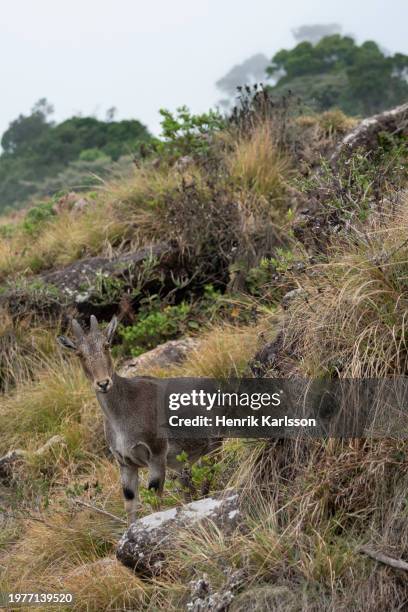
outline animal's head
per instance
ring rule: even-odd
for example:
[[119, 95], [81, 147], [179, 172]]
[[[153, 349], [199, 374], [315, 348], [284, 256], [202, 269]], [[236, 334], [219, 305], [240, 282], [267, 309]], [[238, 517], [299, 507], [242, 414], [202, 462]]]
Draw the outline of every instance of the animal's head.
[[90, 321], [90, 329], [88, 333], [84, 332], [80, 325], [76, 320], [72, 320], [72, 324], [73, 340], [64, 336], [58, 336], [57, 340], [62, 347], [76, 353], [80, 359], [85, 373], [92, 383], [96, 391], [100, 393], [106, 393], [113, 387], [113, 373], [114, 373], [110, 350], [111, 343], [115, 333], [118, 322], [117, 318], [114, 316], [105, 330], [100, 330], [96, 317], [92, 315]]

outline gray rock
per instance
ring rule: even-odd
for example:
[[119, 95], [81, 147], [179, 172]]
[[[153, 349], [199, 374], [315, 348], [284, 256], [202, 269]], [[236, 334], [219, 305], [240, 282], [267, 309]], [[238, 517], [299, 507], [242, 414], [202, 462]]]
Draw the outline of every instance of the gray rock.
[[191, 351], [195, 349], [199, 344], [199, 340], [192, 338], [184, 338], [184, 339], [168, 341], [141, 355], [125, 362], [119, 371], [120, 375], [127, 377], [131, 377], [142, 374], [152, 367], [165, 368], [182, 363]]
[[304, 289], [298, 288], [299, 289], [294, 289], [286, 293], [283, 297], [281, 301], [281, 304], [283, 309], [287, 309], [291, 303], [295, 298], [302, 297], [306, 298], [307, 294], [307, 293]]
[[201, 578], [190, 582], [191, 598], [186, 607], [189, 612], [227, 612], [237, 593], [245, 584], [246, 573], [244, 569], [236, 570], [229, 568], [225, 572], [226, 576], [226, 580], [220, 589], [214, 592], [206, 574]]
[[365, 119], [360, 122], [352, 131], [345, 136], [336, 149], [331, 159], [331, 162], [337, 162], [341, 155], [344, 154], [348, 156], [359, 147], [374, 148], [378, 147], [378, 134], [381, 132], [387, 132], [394, 135], [407, 133], [408, 106], [408, 102], [402, 105]]
[[[166, 244], [157, 244], [111, 258], [98, 256], [79, 260], [67, 266], [27, 278], [24, 283], [11, 285], [9, 289], [0, 295], [0, 304], [5, 306], [9, 313], [16, 318], [23, 316], [28, 312], [48, 317], [52, 316], [59, 317], [64, 316], [68, 308], [72, 306], [74, 310], [87, 316], [99, 308], [118, 307], [120, 298], [136, 286], [146, 264], [151, 259], [154, 263], [151, 277], [145, 279], [143, 286], [156, 282], [158, 278], [170, 276], [170, 271], [177, 269], [179, 255], [175, 248]], [[101, 284], [106, 284], [105, 293], [101, 294]], [[108, 286], [113, 286], [117, 289], [110, 294]]]
[[137, 251], [124, 254], [111, 259], [102, 257], [96, 257], [80, 260], [68, 266], [57, 270], [42, 274], [39, 278], [44, 284], [53, 286], [70, 297], [78, 297], [83, 301], [85, 293], [91, 293], [98, 276], [104, 276], [107, 278], [121, 278], [125, 275], [133, 268], [140, 266], [149, 258], [160, 258], [169, 252], [169, 247], [166, 245], [154, 245], [154, 246], [142, 248]]
[[176, 546], [179, 531], [192, 526], [199, 522], [209, 520], [225, 533], [231, 533], [240, 524], [242, 517], [239, 505], [239, 497], [236, 492], [230, 491], [223, 497], [218, 498], [210, 497], [178, 507], [173, 508], [146, 516], [133, 523], [124, 534], [119, 542], [117, 550], [117, 557], [119, 561], [139, 574], [146, 576], [159, 575], [166, 562], [166, 550]]

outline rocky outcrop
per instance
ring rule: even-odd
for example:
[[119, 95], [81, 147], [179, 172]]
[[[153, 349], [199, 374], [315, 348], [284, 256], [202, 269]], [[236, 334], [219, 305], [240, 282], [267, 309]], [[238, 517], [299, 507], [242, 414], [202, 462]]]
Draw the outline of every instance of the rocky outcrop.
[[100, 278], [121, 279], [130, 283], [129, 274], [137, 272], [137, 268], [150, 259], [156, 258], [165, 266], [165, 255], [171, 259], [171, 251], [167, 245], [160, 244], [141, 249], [112, 258], [95, 257], [78, 261], [66, 267], [43, 274], [38, 278], [46, 285], [51, 285], [56, 288], [62, 293], [77, 303], [81, 303], [91, 300], [97, 290], [96, 284]]
[[0, 296], [0, 303], [6, 306], [11, 315], [16, 317], [30, 313], [58, 318], [70, 309], [72, 313], [87, 316], [92, 313], [104, 318], [105, 310], [107, 319], [117, 310], [124, 295], [131, 294], [134, 288], [156, 291], [164, 286], [171, 290], [175, 287], [171, 272], [180, 267], [178, 253], [174, 247], [166, 244], [157, 244], [110, 258], [98, 256], [77, 261], [67, 266], [27, 278], [24, 283], [16, 284]]
[[144, 374], [151, 368], [168, 368], [172, 366], [177, 365], [183, 362], [191, 351], [197, 348], [199, 341], [193, 338], [186, 338], [178, 340], [172, 340], [160, 345], [149, 351], [124, 363], [119, 372], [122, 376], [131, 377]]
[[337, 161], [342, 154], [351, 155], [357, 148], [362, 147], [369, 149], [378, 147], [378, 135], [382, 132], [387, 132], [394, 135], [408, 133], [408, 102], [402, 105], [365, 119], [358, 124], [351, 132], [346, 135], [336, 148], [331, 160], [333, 162]]
[[198, 523], [210, 521], [227, 535], [236, 529], [242, 520], [238, 493], [228, 490], [223, 497], [217, 498], [211, 497], [192, 502], [181, 507], [177, 507], [151, 514], [140, 519], [131, 525], [119, 542], [117, 550], [117, 559], [140, 575], [151, 576], [160, 574], [166, 562], [166, 551], [177, 546], [177, 542], [180, 531], [192, 527]]

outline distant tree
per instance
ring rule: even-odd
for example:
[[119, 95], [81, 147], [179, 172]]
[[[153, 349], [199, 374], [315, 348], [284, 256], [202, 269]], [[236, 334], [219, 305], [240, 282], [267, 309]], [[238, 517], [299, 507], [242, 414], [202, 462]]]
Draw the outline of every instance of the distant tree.
[[268, 75], [277, 82], [271, 89], [279, 93], [289, 90], [300, 96], [307, 105], [318, 110], [325, 110], [336, 105], [347, 113], [368, 115], [402, 103], [408, 99], [408, 56], [398, 53], [393, 56], [387, 56], [374, 41], [368, 41], [359, 46], [351, 37], [336, 34], [322, 38], [317, 44], [303, 41], [290, 50], [282, 50], [275, 54], [267, 71]]
[[41, 99], [34, 106], [30, 115], [21, 115], [11, 123], [1, 139], [3, 151], [0, 157], [0, 210], [5, 207], [24, 202], [36, 192], [41, 181], [55, 177], [65, 169], [67, 165], [78, 160], [90, 162], [103, 159], [108, 163], [117, 160], [122, 156], [136, 154], [141, 144], [149, 141], [151, 137], [145, 126], [137, 120], [114, 121], [114, 111], [112, 107], [108, 121], [101, 121], [93, 117], [76, 116], [57, 124], [49, 121], [54, 108], [45, 99]]
[[53, 112], [53, 108], [44, 97], [33, 106], [31, 114], [27, 116], [21, 115], [11, 123], [9, 127], [3, 135], [1, 141], [2, 150], [6, 153], [18, 153], [18, 151], [29, 146], [48, 131], [52, 125], [48, 119]]

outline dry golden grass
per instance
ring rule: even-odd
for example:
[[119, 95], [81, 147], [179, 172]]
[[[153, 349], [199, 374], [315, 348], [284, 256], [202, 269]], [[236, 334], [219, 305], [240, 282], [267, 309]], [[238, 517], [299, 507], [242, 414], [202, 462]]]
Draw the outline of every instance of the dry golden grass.
[[[246, 462], [253, 467], [239, 483], [244, 488], [243, 505], [246, 528], [227, 535], [210, 524], [194, 526], [178, 534], [177, 545], [164, 550], [166, 555], [165, 571], [159, 580], [141, 580], [116, 562], [112, 556], [121, 527], [108, 519], [82, 510], [67, 511], [54, 503], [42, 517], [46, 523], [28, 520], [18, 542], [8, 546], [0, 557], [0, 566], [8, 565], [0, 580], [2, 590], [31, 590], [36, 586], [47, 591], [66, 590], [76, 595], [74, 610], [115, 610], [127, 607], [143, 610], [181, 610], [190, 601], [188, 582], [206, 575], [214, 592], [225, 584], [225, 569], [243, 569], [246, 576], [244, 587], [234, 598], [231, 610], [244, 610], [249, 603], [254, 609], [311, 610], [356, 609], [360, 610], [395, 609], [403, 602], [407, 590], [396, 572], [383, 569], [356, 551], [360, 543], [368, 542], [396, 556], [408, 554], [408, 532], [404, 518], [408, 468], [403, 442], [350, 443], [332, 440], [324, 446], [316, 439], [306, 451], [289, 442], [268, 444], [263, 441], [234, 443], [235, 463], [237, 467]], [[98, 478], [102, 491], [91, 498], [92, 502], [115, 513], [120, 491], [115, 491], [114, 467], [105, 461], [88, 474], [88, 480]], [[235, 473], [231, 484], [238, 485]]]
[[66, 265], [81, 257], [94, 255], [104, 251], [109, 252], [112, 244], [117, 244], [122, 238], [126, 232], [126, 224], [118, 219], [112, 207], [107, 205], [98, 204], [80, 214], [66, 213], [59, 215], [43, 225], [35, 235], [31, 235], [18, 228], [11, 237], [0, 237], [0, 280], [18, 273], [28, 274], [37, 272], [50, 267]]
[[406, 375], [408, 366], [407, 360], [408, 352], [406, 330], [408, 262], [408, 249], [406, 238], [408, 227], [408, 210], [405, 202], [396, 215], [386, 218], [374, 217], [366, 231], [350, 237], [348, 241], [338, 242], [332, 250], [328, 263], [314, 265], [299, 282], [304, 293], [299, 295], [290, 308], [286, 328], [286, 345], [296, 347], [297, 353], [303, 356], [303, 371], [311, 375], [336, 372], [345, 377], [382, 377], [392, 375]]
[[[142, 604], [147, 590], [143, 582], [109, 556], [113, 553], [118, 533], [113, 522], [88, 510], [73, 510], [69, 512], [55, 512], [50, 516], [45, 515], [44, 522], [34, 520], [26, 522], [24, 532], [17, 543], [7, 551], [7, 566], [0, 580], [2, 590], [16, 592], [30, 592], [36, 589], [43, 592], [64, 591], [73, 592], [76, 599], [74, 610], [111, 610], [122, 607], [125, 603]], [[0, 557], [2, 565], [6, 559], [4, 555]]]
[[257, 325], [250, 325], [241, 327], [223, 324], [213, 326], [200, 336], [199, 346], [190, 352], [183, 364], [170, 370], [163, 374], [171, 376], [204, 377], [218, 379], [243, 376], [247, 370], [248, 363], [264, 340], [264, 335], [267, 331], [269, 323], [265, 320]]
[[254, 605], [253, 609], [306, 610], [359, 610], [398, 609], [407, 596], [407, 587], [401, 583], [398, 573], [385, 570], [358, 552], [359, 544], [368, 543], [397, 557], [406, 556], [408, 549], [408, 531], [404, 520], [408, 466], [403, 441], [387, 440], [372, 442], [329, 441], [325, 444], [318, 440], [308, 444], [287, 440], [272, 442], [259, 441], [235, 445], [235, 465], [249, 464], [248, 469], [234, 474], [230, 484], [242, 487], [246, 529], [239, 530], [228, 536], [211, 525], [195, 526], [182, 533], [178, 545], [169, 552], [170, 571], [174, 581], [187, 582], [193, 571], [196, 578], [206, 574], [214, 591], [219, 589], [225, 581], [222, 571], [224, 567], [244, 570], [246, 577], [244, 589], [234, 599], [231, 610], [244, 610], [246, 605]]
[[277, 204], [282, 202], [288, 180], [292, 175], [291, 163], [287, 155], [277, 146], [273, 126], [267, 122], [263, 122], [256, 127], [250, 136], [238, 138], [233, 144], [232, 152], [227, 149], [225, 162], [231, 176], [237, 184], [252, 192], [265, 197]]
[[316, 128], [316, 138], [319, 131], [321, 137], [331, 138], [336, 135], [343, 135], [350, 131], [357, 125], [358, 121], [357, 119], [347, 116], [340, 109], [334, 109], [315, 115], [302, 115], [296, 119], [296, 124], [303, 128]]
[[[0, 314], [1, 362], [9, 372], [18, 364], [19, 373], [11, 382], [17, 387], [0, 398], [0, 454], [14, 447], [28, 448], [29, 454], [15, 470], [11, 489], [18, 520], [9, 520], [0, 536], [0, 591], [72, 591], [77, 598], [73, 610], [183, 610], [189, 599], [189, 581], [207, 575], [214, 591], [224, 586], [226, 568], [245, 570], [245, 588], [232, 600], [231, 612], [254, 610], [315, 611], [404, 609], [408, 596], [406, 581], [394, 570], [383, 568], [357, 552], [358, 544], [368, 542], [396, 557], [408, 556], [407, 502], [408, 463], [404, 441], [387, 440], [377, 441], [228, 441], [222, 450], [220, 486], [234, 486], [243, 491], [245, 528], [227, 536], [210, 524], [181, 532], [178, 545], [167, 551], [167, 565], [160, 579], [143, 581], [112, 558], [122, 524], [74, 505], [71, 497], [79, 497], [116, 515], [124, 517], [117, 467], [105, 457], [100, 410], [76, 360], [65, 361], [51, 346], [54, 333], [23, 322], [16, 328], [5, 312]], [[295, 346], [299, 369], [309, 374], [334, 373], [356, 376], [406, 373], [405, 325], [408, 249], [406, 242], [408, 215], [402, 208], [398, 217], [373, 223], [368, 232], [338, 244], [328, 264], [315, 266], [303, 277], [307, 300], [298, 295], [289, 307], [286, 332], [286, 346]], [[252, 326], [215, 325], [202, 334], [200, 345], [181, 366], [159, 375], [219, 377], [243, 376], [253, 356], [274, 331], [270, 318]], [[131, 224], [131, 239], [162, 235], [161, 217], [156, 215], [169, 193], [177, 190], [183, 178], [177, 171], [143, 169], [125, 183], [110, 186], [101, 198], [114, 212], [114, 222]], [[233, 170], [255, 206], [266, 197], [278, 201], [290, 171], [277, 160], [271, 135], [261, 125], [251, 140], [237, 143]], [[38, 261], [17, 259], [23, 270], [70, 261], [70, 252], [76, 257], [108, 248], [116, 233], [107, 238], [101, 224], [93, 235], [87, 219], [79, 217], [72, 244], [59, 245], [64, 239], [63, 216], [58, 227], [46, 226], [29, 256], [42, 255]], [[321, 117], [321, 130], [342, 132], [342, 116]], [[39, 457], [34, 451], [56, 433], [65, 441]], [[0, 241], [11, 270], [16, 253], [6, 254], [11, 242]], [[272, 163], [277, 171], [270, 178], [265, 171]], [[77, 223], [72, 216], [65, 223]]]
[[76, 601], [72, 609], [79, 612], [84, 610], [98, 612], [102, 610], [135, 610], [148, 609], [149, 601], [152, 597], [152, 587], [120, 564], [116, 559], [107, 557], [75, 568], [67, 574], [63, 581], [65, 591], [75, 593]]
[[59, 434], [71, 440], [75, 447], [79, 442], [75, 433], [81, 425], [81, 416], [84, 412], [91, 411], [95, 419], [96, 400], [89, 384], [85, 377], [78, 362], [65, 360], [57, 354], [37, 361], [38, 370], [34, 381], [28, 378], [19, 382], [14, 390], [2, 397], [0, 408], [0, 419], [2, 435], [0, 441], [0, 452], [15, 448], [22, 448], [28, 450], [34, 450], [51, 436]]
[[56, 354], [57, 350], [55, 339], [56, 333], [56, 322], [48, 322], [44, 320], [40, 323], [33, 315], [14, 321], [8, 312], [4, 307], [0, 307], [0, 386], [2, 391], [6, 393], [19, 383], [32, 379], [34, 372], [41, 368], [44, 360]]
[[[49, 507], [33, 516], [43, 522], [25, 519], [18, 538], [12, 530], [5, 536], [0, 555], [0, 566], [5, 568], [0, 579], [1, 590], [68, 590], [76, 595], [75, 611], [129, 609], [179, 611], [189, 600], [188, 581], [207, 575], [214, 591], [223, 587], [225, 568], [243, 569], [247, 575], [244, 590], [236, 595], [231, 610], [245, 610], [249, 604], [255, 609], [312, 610], [362, 609], [372, 612], [388, 602], [396, 608], [403, 602], [405, 590], [395, 573], [385, 571], [355, 550], [359, 542], [370, 542], [397, 556], [408, 554], [408, 532], [404, 518], [408, 467], [403, 441], [386, 440], [378, 442], [311, 441], [307, 444], [299, 441], [231, 441], [224, 446], [222, 462], [223, 484], [243, 489], [244, 511], [247, 528], [227, 536], [210, 524], [181, 532], [177, 545], [166, 551], [166, 569], [159, 581], [141, 580], [112, 559], [115, 544], [123, 529], [121, 524], [71, 504], [67, 489], [96, 506], [123, 518], [122, 500], [116, 465], [88, 451], [83, 458], [72, 453], [50, 454], [37, 462], [28, 460], [25, 475], [41, 476], [55, 460], [59, 466], [53, 477]], [[26, 415], [20, 426], [21, 440], [29, 445], [28, 431], [43, 430], [43, 410], [50, 413], [48, 433], [63, 432], [74, 437], [80, 428], [79, 447], [91, 449], [84, 441], [94, 415], [87, 392], [72, 362], [58, 366], [62, 373], [46, 392], [44, 386], [55, 369], [44, 371], [32, 385], [19, 387], [15, 396], [7, 397], [8, 408], [18, 415], [17, 404], [40, 417], [30, 421]], [[203, 352], [198, 350], [184, 366], [184, 375], [226, 376], [242, 372], [257, 346], [261, 328], [214, 327], [203, 335]], [[52, 397], [57, 400], [62, 412], [55, 414]]]
[[83, 257], [99, 254], [110, 254], [113, 247], [130, 238], [135, 245], [146, 244], [153, 240], [163, 240], [166, 235], [166, 228], [160, 212], [165, 203], [165, 198], [173, 193], [186, 181], [194, 181], [201, 184], [202, 178], [198, 169], [193, 167], [182, 173], [167, 167], [161, 169], [146, 166], [136, 170], [129, 178], [107, 184], [99, 191], [96, 203], [81, 213], [64, 212], [46, 222], [33, 234], [29, 234], [17, 224], [10, 237], [0, 237], [0, 281], [17, 273], [26, 275], [39, 272], [45, 269], [66, 265]]

